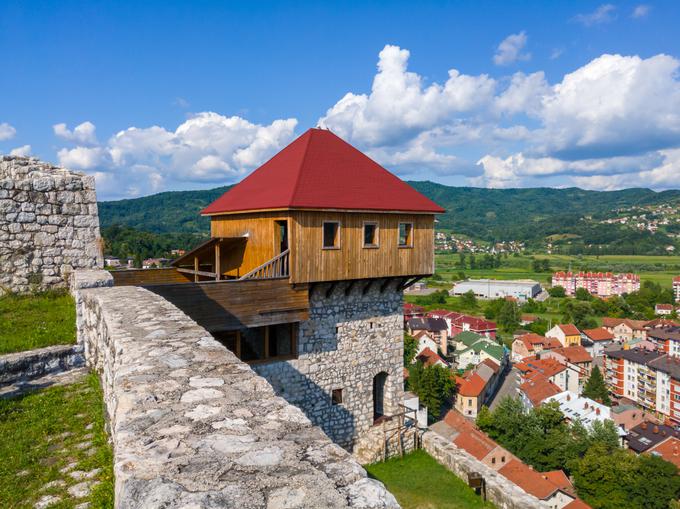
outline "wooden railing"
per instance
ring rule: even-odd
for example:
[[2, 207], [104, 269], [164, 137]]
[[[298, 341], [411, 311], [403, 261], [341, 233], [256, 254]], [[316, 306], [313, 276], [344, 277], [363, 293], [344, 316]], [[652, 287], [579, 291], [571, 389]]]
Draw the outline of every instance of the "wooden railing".
[[275, 257], [240, 277], [239, 280], [254, 279], [262, 280], [265, 279], [273, 279], [289, 277], [289, 248]]

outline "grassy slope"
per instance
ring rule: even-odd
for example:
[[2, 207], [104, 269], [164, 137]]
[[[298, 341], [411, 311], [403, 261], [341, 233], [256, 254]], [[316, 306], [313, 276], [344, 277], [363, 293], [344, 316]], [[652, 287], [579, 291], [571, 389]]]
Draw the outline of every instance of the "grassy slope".
[[[78, 499], [78, 503], [89, 501], [92, 508], [113, 508], [113, 480], [112, 453], [105, 434], [102, 398], [97, 376], [91, 373], [85, 381], [67, 386], [50, 388], [14, 399], [0, 400], [0, 508], [32, 507], [43, 495], [61, 496], [62, 501], [50, 507], [55, 509], [73, 507], [76, 502], [66, 492], [67, 486], [40, 490], [46, 483], [61, 479], [72, 485], [79, 483], [59, 471], [69, 463], [76, 462], [75, 470], [89, 471], [96, 468], [102, 469], [96, 477], [100, 484], [94, 487], [90, 496], [84, 499]], [[93, 446], [78, 449], [77, 444], [90, 441]], [[89, 424], [93, 424], [91, 430], [85, 430]], [[69, 436], [59, 436], [69, 432]]]
[[420, 450], [405, 456], [401, 459], [397, 458], [381, 463], [366, 466], [369, 475], [383, 482], [390, 492], [394, 494], [403, 509], [462, 509], [493, 508], [493, 504], [483, 502], [481, 498], [460, 479], [437, 462], [424, 451]]
[[75, 342], [75, 307], [72, 297], [67, 294], [49, 292], [31, 296], [25, 296], [7, 295], [0, 297], [0, 354], [15, 352], [59, 344], [69, 344]]

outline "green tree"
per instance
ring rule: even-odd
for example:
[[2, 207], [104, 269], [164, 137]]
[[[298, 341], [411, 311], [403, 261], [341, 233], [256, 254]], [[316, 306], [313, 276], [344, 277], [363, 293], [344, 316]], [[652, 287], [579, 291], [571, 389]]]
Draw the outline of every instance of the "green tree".
[[502, 308], [506, 301], [502, 298], [498, 298], [487, 302], [487, 304], [484, 313], [485, 318], [491, 320], [495, 320], [498, 316]]
[[669, 507], [670, 503], [680, 495], [680, 480], [677, 467], [671, 463], [653, 455], [642, 454], [638, 458], [638, 467], [637, 474], [632, 482], [627, 488], [629, 499], [636, 506], [647, 509], [664, 509]]
[[566, 323], [572, 323], [580, 329], [585, 329], [597, 327], [597, 322], [589, 316], [592, 312], [592, 310], [589, 303], [587, 302], [572, 300], [568, 300], [563, 303], [562, 309], [563, 315], [562, 320]]
[[410, 335], [405, 333], [404, 336], [404, 366], [407, 367], [412, 363], [415, 356], [417, 352], [418, 346], [418, 340], [414, 338]]
[[411, 391], [418, 395], [421, 403], [428, 408], [428, 412], [431, 420], [436, 420], [440, 418], [443, 403], [449, 399], [453, 393], [455, 386], [450, 370], [438, 365], [424, 367], [422, 362], [418, 361], [409, 367], [409, 371], [408, 386]]
[[548, 292], [551, 297], [561, 298], [566, 296], [566, 292], [564, 288], [561, 286], [557, 285], [548, 289]]
[[585, 301], [589, 301], [593, 298], [591, 294], [589, 293], [587, 289], [583, 288], [577, 288], [575, 292], [575, 298], [578, 300]]
[[461, 295], [461, 305], [465, 308], [469, 309], [477, 307], [477, 299], [473, 291], [474, 290], [470, 290]]
[[604, 445], [598, 444], [590, 448], [581, 461], [576, 463], [576, 467], [572, 472], [574, 483], [580, 497], [595, 509], [616, 509], [638, 507], [631, 505], [625, 486], [635, 483], [637, 459], [632, 452], [617, 449], [613, 451], [608, 450]]
[[518, 304], [515, 301], [506, 300], [500, 310], [496, 319], [500, 326], [507, 331], [512, 331], [519, 327], [521, 319], [521, 315]]
[[584, 387], [583, 395], [594, 400], [599, 401], [606, 405], [610, 406], [611, 402], [608, 390], [601, 372], [598, 366], [594, 366], [592, 370], [591, 374]]

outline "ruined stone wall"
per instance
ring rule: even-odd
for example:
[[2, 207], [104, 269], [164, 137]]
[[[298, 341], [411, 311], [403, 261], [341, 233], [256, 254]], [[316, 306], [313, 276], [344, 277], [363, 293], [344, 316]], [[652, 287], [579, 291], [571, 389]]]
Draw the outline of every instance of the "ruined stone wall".
[[182, 312], [160, 296], [138, 287], [77, 289], [78, 333], [85, 346], [88, 364], [100, 373], [114, 451], [115, 495], [117, 508], [188, 508], [237, 507], [242, 509], [287, 507], [306, 508], [356, 507], [361, 508], [398, 508], [397, 500], [377, 481], [368, 479], [364, 470], [346, 451], [336, 445], [297, 408], [275, 394], [270, 384], [237, 358]]
[[423, 436], [422, 443], [423, 449], [436, 460], [460, 478], [467, 482], [469, 473], [480, 473], [484, 479], [486, 484], [486, 497], [499, 509], [549, 509], [549, 505], [524, 491], [506, 478], [451, 442], [433, 431], [427, 431]]
[[[357, 437], [368, 430], [373, 423], [373, 377], [382, 371], [388, 374], [384, 398], [386, 415], [398, 413], [403, 399], [403, 335], [402, 292], [396, 290], [393, 283], [382, 294], [376, 284], [364, 295], [362, 285], [357, 285], [346, 295], [345, 290], [350, 283], [342, 283], [327, 297], [324, 285], [310, 293], [310, 319], [300, 324], [298, 343], [298, 359], [252, 366], [254, 370], [270, 381], [277, 393], [303, 410], [313, 423], [319, 426], [337, 443], [351, 450]], [[332, 389], [343, 389], [343, 402], [337, 406], [331, 402]]]
[[24, 293], [49, 289], [66, 287], [68, 275], [76, 269], [99, 267], [103, 265], [94, 178], [83, 174], [56, 167], [32, 158], [0, 156], [0, 294], [7, 292]]

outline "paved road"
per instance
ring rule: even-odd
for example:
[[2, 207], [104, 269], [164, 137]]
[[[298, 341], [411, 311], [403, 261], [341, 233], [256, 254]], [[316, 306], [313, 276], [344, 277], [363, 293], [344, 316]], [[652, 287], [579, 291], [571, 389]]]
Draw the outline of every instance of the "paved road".
[[491, 410], [495, 409], [504, 397], [509, 395], [513, 397], [519, 396], [517, 390], [520, 384], [520, 376], [518, 370], [513, 367], [506, 375], [500, 387], [497, 391], [492, 401], [489, 406]]

